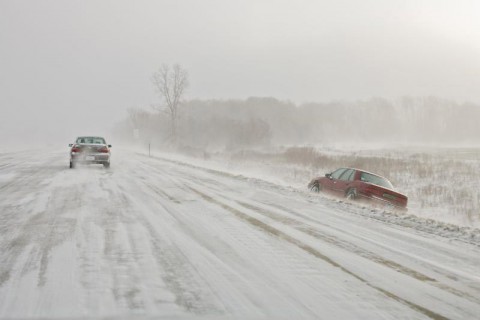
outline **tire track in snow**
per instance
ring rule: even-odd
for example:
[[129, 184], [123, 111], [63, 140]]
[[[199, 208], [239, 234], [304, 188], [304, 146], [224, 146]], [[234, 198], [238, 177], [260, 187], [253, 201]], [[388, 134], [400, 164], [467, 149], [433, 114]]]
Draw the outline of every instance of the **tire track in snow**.
[[[344, 233], [359, 240], [365, 240], [365, 238], [347, 230], [338, 228], [330, 224], [326, 224], [319, 220], [293, 210], [287, 207], [277, 204], [279, 203], [265, 202], [260, 201], [260, 203], [267, 206], [298, 218], [312, 223], [318, 225]], [[447, 278], [456, 282], [459, 282], [459, 275], [452, 272], [445, 268], [439, 268], [439, 266], [431, 262], [423, 260], [419, 262], [429, 270], [433, 270], [437, 273]], [[477, 302], [480, 302], [480, 285], [471, 281], [471, 278], [466, 278], [464, 283], [479, 294], [473, 295], [465, 293], [466, 297], [471, 296], [469, 297]], [[444, 256], [450, 256], [453, 252], [448, 252], [439, 247], [433, 248], [429, 248], [429, 250], [434, 250], [441, 253]], [[401, 255], [405, 255], [405, 253], [394, 248], [388, 247], [389, 250], [395, 250], [395, 252]], [[462, 292], [450, 287], [447, 291], [452, 290], [451, 293], [457, 292], [458, 294], [462, 294]], [[434, 279], [438, 286], [444, 288], [443, 284]], [[402, 242], [408, 242], [412, 240], [408, 238], [401, 239]], [[305, 228], [311, 228], [310, 224], [305, 224]], [[459, 256], [456, 258], [460, 260], [463, 258]], [[463, 242], [469, 245], [473, 243]], [[368, 243], [372, 241], [367, 238]], [[378, 245], [380, 244], [376, 243], [374, 244]], [[384, 247], [386, 246], [382, 245], [380, 246]]]
[[[228, 187], [218, 181], [214, 181], [203, 177], [201, 180], [195, 180], [195, 183], [203, 186], [209, 189], [213, 189], [217, 190], [217, 197], [223, 198], [230, 201], [235, 201], [240, 205], [248, 209], [263, 215], [277, 222], [282, 223], [311, 236], [315, 238], [326, 242], [368, 259], [403, 274], [423, 282], [427, 282], [436, 287], [462, 298], [465, 298], [475, 303], [480, 303], [480, 296], [471, 294], [464, 291], [459, 290], [441, 282], [420, 272], [400, 264], [392, 260], [386, 259], [379, 255], [358, 246], [350, 242], [345, 241], [331, 235], [327, 235], [304, 223], [298, 220], [274, 213], [273, 211], [264, 209], [245, 202], [227, 198], [223, 193], [218, 193], [224, 190], [236, 191]], [[303, 215], [284, 208], [276, 207], [279, 209], [290, 214], [306, 220], [313, 220]], [[437, 272], [452, 280], [457, 281], [457, 277], [445, 270], [437, 270]], [[313, 222], [329, 228], [333, 227], [315, 220]], [[478, 291], [478, 288], [470, 286], [473, 290]], [[277, 205], [265, 204], [275, 207]], [[177, 173], [181, 174], [183, 173], [177, 170]]]
[[[272, 220], [293, 228], [296, 230], [320, 240], [343, 249], [367, 259], [371, 261], [389, 268], [395, 271], [431, 285], [463, 299], [466, 299], [476, 304], [480, 304], [480, 300], [479, 296], [455, 288], [441, 282], [420, 272], [402, 265], [392, 260], [386, 259], [379, 255], [358, 246], [350, 242], [342, 240], [331, 235], [327, 235], [304, 223], [298, 220], [284, 216], [246, 202], [226, 197], [223, 193], [216, 192], [216, 198], [232, 201], [247, 209], [262, 215]], [[450, 274], [446, 271], [437, 271], [453, 281], [459, 280], [454, 275]], [[211, 184], [203, 184], [204, 180], [196, 180], [195, 184], [200, 185], [205, 188], [212, 189]], [[304, 219], [309, 218], [302, 215], [283, 208], [284, 211]], [[313, 221], [328, 228], [332, 228], [332, 226], [323, 224], [317, 221]], [[214, 185], [216, 190], [221, 190], [218, 183]], [[478, 291], [477, 288], [470, 286], [471, 289]]]
[[[235, 308], [233, 301], [240, 301], [256, 309], [268, 308], [270, 299], [279, 299], [284, 307], [289, 306], [290, 313], [301, 314], [309, 318], [315, 318], [319, 316], [318, 310], [291, 291], [291, 287], [287, 284], [279, 283], [278, 275], [273, 275], [269, 272], [265, 273], [265, 268], [270, 268], [250, 259], [260, 252], [267, 261], [277, 261], [276, 268], [283, 274], [298, 274], [302, 277], [312, 277], [317, 276], [322, 277], [322, 273], [305, 262], [309, 260], [285, 250], [283, 244], [266, 242], [265, 233], [247, 232], [242, 228], [238, 228], [235, 215], [225, 220], [224, 211], [214, 213], [216, 223], [221, 216], [221, 227], [223, 236], [228, 236], [228, 241], [223, 237], [221, 242], [215, 235], [205, 231], [199, 232], [199, 228], [205, 224], [211, 226], [208, 220], [203, 220], [211, 214], [204, 213], [198, 224], [187, 219], [181, 211], [173, 210], [169, 207], [168, 211], [173, 219], [182, 226], [193, 240], [209, 253], [204, 256], [212, 256], [204, 262], [217, 269], [218, 276], [213, 279], [209, 278], [208, 282], [219, 283], [220, 287], [232, 287], [227, 292], [222, 292], [229, 295], [226, 302], [224, 295], [221, 300], [226, 304], [225, 309], [229, 310], [228, 304], [232, 304], [231, 308]], [[168, 202], [160, 202], [160, 206], [166, 206], [170, 202], [174, 208], [182, 201], [143, 178], [141, 182]], [[191, 194], [190, 189], [177, 177], [165, 176], [165, 172], [157, 169], [156, 173], [163, 174], [162, 179], [166, 178], [179, 189]], [[261, 291], [252, 289], [252, 285], [262, 287]], [[311, 281], [307, 281], [307, 285], [311, 286]], [[262, 312], [265, 317], [269, 314]], [[279, 291], [279, 287], [285, 287]], [[317, 286], [314, 290], [320, 290]], [[233, 288], [231, 282], [235, 284]]]
[[[110, 203], [100, 211], [101, 213], [97, 220], [103, 231], [103, 257], [108, 263], [109, 272], [112, 282], [112, 286], [111, 291], [116, 302], [129, 310], [140, 312], [144, 310], [145, 306], [138, 287], [138, 267], [139, 263], [138, 258], [131, 246], [132, 242], [132, 234], [128, 232], [128, 226], [136, 221], [125, 212], [130, 206], [122, 194], [114, 194], [111, 189], [103, 187], [109, 194]], [[103, 184], [101, 178], [100, 185]]]
[[365, 279], [341, 265], [314, 248], [289, 235], [245, 213], [222, 202], [217, 200], [210, 196], [194, 188], [190, 187], [188, 188], [205, 200], [215, 204], [230, 212], [239, 218], [258, 228], [259, 228], [272, 235], [294, 245], [310, 254], [339, 269], [370, 287], [382, 293], [386, 296], [396, 301], [408, 306], [414, 310], [432, 319], [439, 320], [444, 320], [448, 318], [429, 309], [423, 307], [415, 303], [402, 298], [378, 286], [372, 284]]
[[[50, 181], [44, 177], [51, 171], [33, 170], [36, 174], [23, 176], [18, 181], [14, 181], [20, 190], [27, 179], [31, 182], [22, 188], [32, 190], [36, 195], [40, 194], [36, 189], [41, 184], [45, 185], [43, 192], [46, 202], [38, 207], [37, 198], [33, 197], [24, 204], [9, 198], [9, 203], [14, 202], [13, 206], [8, 204], [0, 208], [2, 215], [2, 242], [1, 240], [2, 250], [0, 270], [0, 286], [10, 279], [12, 269], [18, 258], [28, 246], [31, 246], [28, 259], [23, 266], [21, 274], [25, 274], [39, 264], [38, 285], [43, 286], [46, 281], [45, 275], [48, 268], [49, 256], [51, 250], [65, 241], [75, 227], [76, 219], [69, 216], [65, 209], [71, 202], [72, 192], [60, 187], [50, 187]], [[59, 215], [51, 214], [54, 210], [58, 210]], [[16, 189], [13, 195], [17, 195]], [[73, 192], [74, 196], [77, 190]]]
[[[154, 203], [160, 207], [153, 209], [151, 207], [151, 199], [141, 204], [137, 198], [130, 196], [131, 190], [126, 189], [120, 184], [117, 185], [118, 190], [111, 196], [121, 200], [121, 207], [128, 210], [131, 219], [142, 226], [148, 235], [153, 252], [154, 257], [162, 271], [162, 278], [164, 282], [175, 297], [175, 303], [190, 313], [199, 314], [217, 314], [221, 312], [211, 299], [211, 293], [202, 288], [208, 287], [201, 279], [196, 272], [195, 268], [181, 250], [170, 240], [166, 242], [165, 235], [160, 232], [157, 228], [159, 225], [150, 218], [152, 214], [156, 215], [160, 213], [164, 218], [166, 213], [170, 218], [176, 216], [162, 202]], [[177, 203], [172, 197], [167, 200]], [[140, 190], [144, 191], [141, 187]]]
[[476, 303], [480, 304], [480, 298], [441, 283], [434, 279], [420, 272], [404, 266], [392, 260], [386, 259], [375, 253], [362, 248], [352, 243], [340, 239], [334, 236], [324, 234], [313, 228], [294, 219], [279, 215], [273, 212], [245, 202], [236, 200], [236, 202], [245, 208], [261, 214], [275, 221], [282, 223], [317, 239], [331, 244], [372, 261], [385, 266], [398, 272], [423, 282], [427, 282], [431, 285], [455, 295], [459, 297], [468, 299]]
[[[235, 223], [227, 231], [228, 237], [233, 237], [237, 246], [231, 249], [238, 249], [238, 245], [248, 247], [252, 252], [248, 254], [244, 252], [237, 264], [233, 263], [230, 267], [237, 271], [239, 267], [243, 275], [246, 271], [250, 276], [246, 277], [250, 279], [261, 276], [256, 282], [269, 286], [269, 280], [273, 286], [279, 286], [278, 282], [279, 278], [270, 275], [269, 271], [264, 275], [265, 270], [255, 268], [255, 263], [251, 264], [249, 262], [250, 257], [262, 252], [264, 257], [270, 256], [275, 257], [266, 259], [268, 261], [277, 261], [276, 268], [283, 270], [281, 273], [288, 274], [298, 274], [302, 277], [313, 277], [317, 276], [322, 277], [323, 272], [321, 272], [311, 264], [307, 264], [306, 261], [311, 261], [297, 254], [293, 255], [290, 251], [286, 250], [284, 245], [276, 241], [265, 246], [259, 245], [264, 241], [260, 241], [261, 237], [257, 240], [251, 232], [245, 232], [245, 229], [239, 228]], [[147, 165], [149, 176], [152, 180], [151, 184], [147, 179], [142, 179], [142, 183], [147, 186], [160, 196], [164, 198], [167, 202], [162, 201], [160, 205], [170, 202], [173, 208], [178, 208], [178, 204], [183, 202], [182, 197], [178, 197], [167, 192], [155, 183], [155, 176], [161, 178], [176, 186], [175, 190], [179, 189], [185, 191], [184, 194], [193, 194], [183, 179], [176, 175], [176, 171], [169, 168], [164, 168], [160, 169]], [[213, 239], [213, 244], [205, 240], [207, 234], [203, 234], [198, 237], [195, 237], [195, 241], [203, 245], [207, 250], [211, 250], [214, 255], [217, 250], [222, 252], [222, 262], [225, 263], [224, 259], [227, 257], [233, 258], [231, 254], [225, 256], [225, 250], [217, 240]], [[296, 307], [303, 305], [303, 312], [312, 308], [304, 301], [298, 300], [298, 296], [288, 294], [290, 300], [283, 303], [290, 303], [295, 300]], [[184, 226], [186, 224], [179, 218], [184, 215], [180, 212], [172, 212], [172, 217]], [[309, 316], [319, 317], [319, 315], [313, 307]], [[195, 229], [188, 229], [192, 236], [195, 236]], [[250, 270], [257, 270], [258, 274], [250, 274]], [[316, 283], [317, 285], [314, 290], [318, 290], [320, 283]], [[222, 223], [222, 229], [229, 226]], [[201, 224], [209, 222], [202, 219]], [[282, 294], [289, 291], [286, 287]], [[223, 221], [225, 215], [220, 215]], [[244, 269], [247, 264], [249, 269]], [[313, 285], [309, 280], [308, 285]], [[186, 222], [190, 226], [192, 222]], [[228, 263], [232, 263], [231, 259]]]

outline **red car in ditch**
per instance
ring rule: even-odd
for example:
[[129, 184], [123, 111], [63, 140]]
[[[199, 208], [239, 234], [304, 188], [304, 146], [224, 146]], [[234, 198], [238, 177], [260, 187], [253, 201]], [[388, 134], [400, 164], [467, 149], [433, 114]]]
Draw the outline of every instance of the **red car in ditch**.
[[408, 197], [405, 195], [395, 191], [392, 184], [385, 178], [369, 172], [352, 168], [340, 168], [330, 173], [326, 173], [324, 177], [318, 177], [312, 180], [308, 185], [309, 189], [317, 192], [324, 191], [344, 197], [350, 200], [363, 200], [372, 201], [379, 204], [403, 209], [407, 209]]

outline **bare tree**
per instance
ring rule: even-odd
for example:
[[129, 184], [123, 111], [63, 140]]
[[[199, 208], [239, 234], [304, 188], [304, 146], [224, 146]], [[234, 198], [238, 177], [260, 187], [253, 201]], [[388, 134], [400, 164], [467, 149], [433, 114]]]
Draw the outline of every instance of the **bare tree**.
[[158, 71], [153, 74], [152, 78], [152, 82], [156, 90], [165, 104], [164, 105], [156, 106], [155, 109], [165, 112], [169, 115], [171, 124], [171, 138], [175, 144], [177, 141], [177, 131], [178, 109], [180, 103], [183, 95], [188, 86], [188, 72], [178, 64], [175, 64], [172, 69], [168, 65], [164, 64]]

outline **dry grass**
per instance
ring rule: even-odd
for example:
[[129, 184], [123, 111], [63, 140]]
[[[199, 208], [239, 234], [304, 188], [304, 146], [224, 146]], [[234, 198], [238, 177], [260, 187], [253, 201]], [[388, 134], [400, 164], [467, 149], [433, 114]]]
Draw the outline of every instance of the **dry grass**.
[[237, 160], [252, 160], [290, 165], [293, 169], [293, 178], [304, 177], [307, 171], [311, 176], [320, 175], [340, 167], [354, 167], [377, 173], [388, 178], [399, 191], [409, 196], [409, 207], [411, 212], [428, 217], [442, 216], [453, 221], [459, 221], [469, 225], [478, 225], [480, 221], [480, 205], [479, 201], [480, 179], [480, 150], [434, 150], [418, 152], [406, 151], [383, 151], [328, 153], [309, 147], [291, 147], [280, 153], [261, 153], [253, 151], [242, 151], [231, 156]]

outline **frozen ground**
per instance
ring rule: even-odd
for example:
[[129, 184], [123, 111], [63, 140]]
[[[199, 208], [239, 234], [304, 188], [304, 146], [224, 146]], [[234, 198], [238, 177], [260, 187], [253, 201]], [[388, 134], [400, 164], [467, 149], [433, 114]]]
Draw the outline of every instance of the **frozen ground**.
[[474, 319], [480, 314], [480, 236], [477, 231], [355, 206], [270, 182], [163, 158], [151, 158], [132, 152], [115, 152], [110, 171], [97, 166], [68, 169], [65, 152], [3, 152], [0, 157], [0, 318], [82, 318], [251, 319]]
[[480, 200], [478, 191], [480, 187], [480, 148], [428, 148], [400, 147], [392, 149], [365, 147], [361, 150], [349, 147], [335, 148], [323, 147], [319, 148], [301, 147], [279, 147], [268, 150], [248, 150], [233, 152], [218, 152], [204, 155], [187, 150], [181, 150], [185, 155], [163, 153], [162, 156], [211, 168], [223, 170], [248, 177], [255, 177], [281, 185], [294, 187], [303, 191], [311, 179], [343, 166], [360, 168], [386, 176], [392, 181], [396, 189], [409, 197], [408, 207], [410, 214], [422, 218], [463, 227], [480, 228]]

